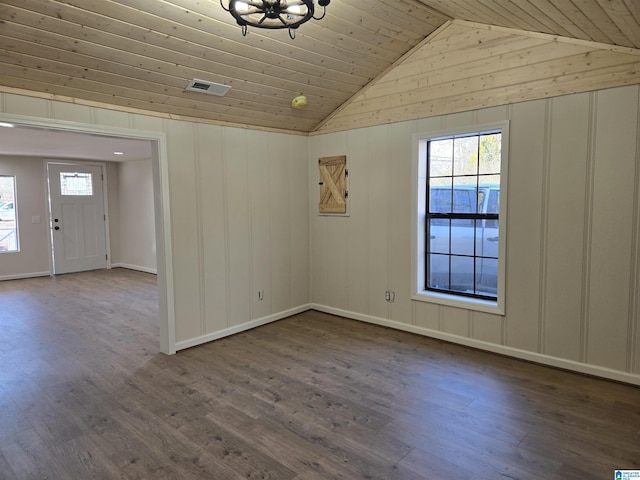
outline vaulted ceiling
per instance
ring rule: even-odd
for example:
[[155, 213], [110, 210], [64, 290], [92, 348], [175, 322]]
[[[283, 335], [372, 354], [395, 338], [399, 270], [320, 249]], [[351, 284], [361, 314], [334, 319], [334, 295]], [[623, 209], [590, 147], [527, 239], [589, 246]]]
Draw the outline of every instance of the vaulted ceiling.
[[[293, 41], [285, 30], [261, 30], [250, 28], [246, 37], [217, 0], [0, 0], [0, 91], [28, 94], [92, 105], [104, 105], [121, 110], [150, 112], [167, 117], [304, 133], [338, 130], [631, 83], [640, 83], [640, 2], [636, 0], [372, 0], [362, 1], [332, 0], [324, 19], [303, 24]], [[217, 97], [184, 90], [190, 80], [195, 78], [232, 86], [226, 97]], [[291, 98], [305, 94], [309, 103], [302, 111], [291, 108]]]

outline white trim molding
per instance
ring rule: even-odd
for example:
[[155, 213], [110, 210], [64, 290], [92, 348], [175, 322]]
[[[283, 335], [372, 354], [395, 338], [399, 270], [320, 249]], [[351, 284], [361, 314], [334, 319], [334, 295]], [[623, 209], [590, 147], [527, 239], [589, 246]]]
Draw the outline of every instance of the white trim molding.
[[640, 386], [640, 375], [591, 364], [582, 363], [570, 360], [496, 344], [413, 325], [322, 305], [311, 303], [309, 308], [317, 311], [391, 328], [474, 348], [485, 351], [560, 369]]
[[51, 271], [42, 272], [38, 272], [26, 273], [14, 275], [10, 275], [0, 276], [0, 281], [17, 280], [32, 278], [39, 277], [51, 276]]
[[427, 145], [430, 140], [454, 137], [460, 135], [478, 135], [486, 132], [499, 131], [501, 136], [500, 198], [499, 207], [499, 228], [501, 232], [507, 232], [507, 204], [509, 141], [510, 120], [504, 120], [499, 122], [474, 124], [441, 130], [417, 132], [412, 135], [411, 206], [412, 217], [411, 230], [411, 300], [421, 301], [495, 314], [505, 315], [505, 297], [506, 249], [505, 234], [501, 235], [501, 239], [498, 245], [498, 274], [497, 297], [495, 301], [468, 297], [451, 293], [440, 293], [426, 290], [426, 233], [426, 199], [428, 194], [427, 187]]
[[280, 312], [256, 319], [234, 326], [208, 334], [192, 338], [187, 340], [176, 342], [176, 350], [180, 350], [192, 347], [206, 343], [232, 335], [264, 325], [313, 309], [310, 304], [306, 304]]
[[112, 263], [110, 268], [123, 268], [142, 272], [157, 275], [157, 269], [129, 264], [125, 263]]

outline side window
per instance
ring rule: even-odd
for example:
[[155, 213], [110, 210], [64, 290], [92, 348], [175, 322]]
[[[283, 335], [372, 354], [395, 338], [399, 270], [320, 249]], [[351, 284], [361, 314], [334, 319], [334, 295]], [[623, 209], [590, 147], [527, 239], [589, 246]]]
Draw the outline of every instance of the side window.
[[0, 176], [0, 253], [5, 252], [15, 252], [19, 251], [17, 219], [15, 176]]
[[480, 131], [467, 130], [418, 138], [416, 179], [417, 183], [417, 213], [416, 290], [414, 299], [447, 304], [472, 308], [479, 306], [481, 310], [502, 312], [504, 284], [504, 240], [499, 231], [505, 231], [503, 214], [506, 210], [500, 204], [502, 180], [506, 165], [507, 124], [503, 123]]

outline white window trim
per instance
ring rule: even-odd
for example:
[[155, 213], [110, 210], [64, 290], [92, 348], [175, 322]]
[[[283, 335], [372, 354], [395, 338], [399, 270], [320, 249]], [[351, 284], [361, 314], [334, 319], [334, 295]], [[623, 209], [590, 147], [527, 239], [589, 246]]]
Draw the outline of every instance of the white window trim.
[[[505, 315], [505, 292], [507, 212], [507, 204], [509, 136], [509, 121], [472, 125], [453, 128], [445, 130], [416, 133], [412, 136], [413, 145], [412, 178], [412, 256], [411, 260], [412, 270], [412, 300], [432, 303], [500, 315]], [[421, 141], [447, 136], [488, 131], [500, 129], [502, 133], [502, 143], [501, 148], [502, 160], [501, 165], [499, 227], [503, 240], [499, 242], [498, 281], [497, 301], [486, 300], [424, 290], [426, 274], [425, 269], [425, 231], [426, 163], [420, 159], [426, 157], [426, 152], [420, 150]]]

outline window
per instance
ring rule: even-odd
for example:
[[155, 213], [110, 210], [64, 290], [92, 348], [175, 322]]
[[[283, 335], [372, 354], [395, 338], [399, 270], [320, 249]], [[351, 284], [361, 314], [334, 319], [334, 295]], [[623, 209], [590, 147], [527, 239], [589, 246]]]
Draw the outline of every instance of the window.
[[19, 250], [16, 209], [16, 203], [15, 176], [0, 176], [0, 253], [5, 252], [16, 252]]
[[416, 253], [415, 278], [415, 299], [431, 301], [503, 314], [504, 268], [504, 242], [499, 233], [505, 230], [504, 214], [507, 210], [499, 198], [504, 197], [507, 143], [507, 123], [493, 126], [417, 137]]
[[93, 196], [92, 176], [90, 173], [64, 172], [60, 172], [60, 176], [61, 196]]

